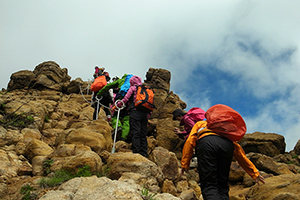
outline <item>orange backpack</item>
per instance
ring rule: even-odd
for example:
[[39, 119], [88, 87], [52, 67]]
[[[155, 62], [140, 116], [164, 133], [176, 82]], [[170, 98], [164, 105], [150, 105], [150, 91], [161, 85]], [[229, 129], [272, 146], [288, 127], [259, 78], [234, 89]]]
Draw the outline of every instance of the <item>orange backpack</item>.
[[135, 103], [135, 107], [138, 109], [150, 112], [155, 108], [154, 103], [154, 93], [151, 87], [150, 86], [140, 85], [138, 86], [137, 87], [137, 93]]
[[243, 119], [239, 113], [228, 106], [220, 104], [218, 104], [211, 107], [206, 111], [205, 116], [207, 120], [207, 128], [215, 132], [220, 135], [225, 137], [231, 140], [232, 141], [239, 141], [242, 139], [246, 132], [246, 125]]
[[106, 76], [104, 75], [100, 75], [102, 76], [98, 76], [94, 81], [91, 86], [91, 90], [95, 92], [99, 91], [100, 90], [106, 85], [107, 85]]

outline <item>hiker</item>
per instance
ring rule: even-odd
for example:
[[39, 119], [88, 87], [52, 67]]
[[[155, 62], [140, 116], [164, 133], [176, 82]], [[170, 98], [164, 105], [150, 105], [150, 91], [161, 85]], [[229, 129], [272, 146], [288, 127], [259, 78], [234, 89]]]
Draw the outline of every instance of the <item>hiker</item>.
[[201, 121], [205, 119], [205, 111], [200, 108], [196, 108], [196, 107], [191, 109], [187, 112], [184, 112], [183, 110], [179, 108], [174, 110], [173, 113], [173, 120], [177, 120], [180, 121], [180, 126], [184, 125], [184, 131], [182, 131], [178, 128], [176, 127], [174, 128], [174, 132], [180, 136], [182, 135], [184, 138], [184, 142], [179, 146], [183, 149], [184, 144], [190, 133], [193, 127], [197, 121]]
[[[128, 128], [130, 127], [129, 122], [128, 104], [125, 104], [126, 107], [124, 109], [120, 110], [120, 112], [118, 124], [118, 131], [121, 132], [121, 136], [117, 138], [119, 139], [117, 140], [125, 141], [129, 143], [130, 141], [130, 139], [128, 137], [130, 129]], [[130, 74], [124, 74], [122, 77], [122, 78], [115, 77], [113, 82], [110, 83], [103, 87], [98, 93], [100, 96], [104, 94], [110, 90], [111, 89], [113, 89], [113, 92], [115, 96], [113, 101], [113, 105], [112, 108], [115, 107], [114, 106], [114, 102], [119, 98], [123, 98], [123, 96], [119, 95], [119, 92], [122, 86], [125, 82], [125, 79], [131, 76], [127, 76]], [[117, 113], [116, 111], [115, 113], [113, 108], [112, 110], [113, 114], [111, 121], [112, 126], [115, 130], [116, 128], [117, 117]], [[129, 81], [129, 85], [130, 87], [130, 83]]]
[[[238, 143], [229, 139], [230, 137], [221, 132], [216, 131], [218, 127], [215, 127], [216, 129], [211, 130], [217, 123], [211, 125], [207, 115], [209, 115], [211, 110], [209, 108], [205, 115], [208, 121], [200, 121], [195, 124], [185, 144], [182, 152], [181, 167], [181, 174], [182, 174], [189, 169], [189, 164], [193, 154], [193, 149], [196, 148], [196, 152], [198, 163], [198, 170], [202, 193], [204, 200], [215, 200], [220, 199], [229, 200], [229, 189], [228, 182], [231, 163], [233, 157], [248, 174], [259, 184], [259, 182], [264, 183], [264, 179], [260, 174], [258, 170], [251, 161], [247, 158], [243, 149]], [[226, 121], [219, 127], [225, 128], [227, 121]], [[219, 117], [223, 115], [218, 113], [219, 114], [215, 115]], [[244, 123], [244, 128], [246, 129], [246, 125]], [[245, 135], [246, 130], [244, 130], [243, 129]], [[241, 123], [236, 125], [240, 126]]]
[[[108, 81], [110, 81], [109, 73], [103, 70], [105, 69], [103, 68], [97, 72], [97, 69], [95, 68], [96, 70], [94, 74], [95, 79], [94, 82], [95, 84], [96, 82], [96, 80], [100, 78], [103, 78], [103, 82], [106, 82], [101, 84], [103, 84], [104, 85], [94, 88], [96, 89], [92, 89], [94, 92], [94, 94], [92, 98], [92, 101], [96, 103], [93, 104], [94, 109], [93, 118], [93, 120], [99, 119], [98, 118], [99, 111], [101, 106], [103, 106], [103, 110], [104, 110], [108, 121], [112, 120], [111, 119], [111, 116], [110, 107], [109, 107], [112, 102], [112, 98], [109, 92], [110, 91], [107, 91], [104, 93], [100, 95], [97, 95], [99, 90], [106, 85]], [[91, 89], [93, 85], [94, 84], [92, 84]]]
[[122, 103], [126, 103], [130, 102], [130, 104], [128, 108], [130, 117], [129, 116], [130, 128], [130, 134], [132, 137], [132, 149], [133, 153], [138, 153], [145, 157], [148, 157], [148, 153], [147, 134], [147, 128], [148, 118], [149, 112], [137, 109], [135, 106], [135, 101], [137, 94], [137, 86], [142, 85], [141, 77], [137, 76], [133, 76], [130, 80], [130, 87], [127, 93], [121, 101], [123, 101], [121, 102], [116, 103], [118, 107], [122, 106]]

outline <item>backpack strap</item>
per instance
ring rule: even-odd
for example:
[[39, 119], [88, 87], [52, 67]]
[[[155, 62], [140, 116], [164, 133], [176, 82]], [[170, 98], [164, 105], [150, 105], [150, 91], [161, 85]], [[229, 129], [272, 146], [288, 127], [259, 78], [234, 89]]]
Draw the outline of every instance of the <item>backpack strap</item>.
[[218, 136], [220, 135], [211, 130], [206, 127], [204, 127], [200, 128], [197, 132], [197, 140], [201, 139], [204, 135], [204, 134], [209, 133], [211, 133], [213, 135], [218, 135]]

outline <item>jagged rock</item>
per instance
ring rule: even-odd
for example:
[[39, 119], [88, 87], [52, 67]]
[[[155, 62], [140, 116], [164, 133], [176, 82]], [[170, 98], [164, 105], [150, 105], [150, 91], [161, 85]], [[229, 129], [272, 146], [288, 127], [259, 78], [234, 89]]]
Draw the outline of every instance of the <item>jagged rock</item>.
[[242, 147], [246, 153], [253, 152], [261, 153], [265, 155], [273, 157], [279, 154], [283, 154], [285, 151], [286, 143], [285, 145], [284, 137], [281, 135], [273, 133], [272, 133], [253, 132], [255, 133], [249, 134], [245, 134], [245, 135], [240, 142], [239, 142]]
[[178, 161], [175, 154], [172, 152], [170, 152], [162, 147], [156, 147], [149, 156], [149, 159], [158, 165], [158, 167], [160, 167], [163, 174], [165, 178], [170, 180], [173, 181], [177, 180], [178, 179], [180, 175], [178, 171], [178, 169], [180, 166], [178, 165]]
[[102, 161], [99, 155], [93, 151], [92, 151], [90, 147], [80, 144], [82, 145], [68, 144], [62, 144], [64, 145], [60, 145], [51, 155], [47, 156], [54, 161], [50, 168], [51, 170], [52, 171], [56, 171], [64, 169], [73, 171], [77, 171], [78, 168], [81, 168], [87, 165], [89, 165], [91, 171], [94, 172], [102, 172]]
[[265, 179], [266, 184], [252, 186], [249, 191], [247, 199], [252, 200], [264, 199], [265, 200], [282, 200], [286, 199], [293, 200], [300, 199], [300, 193], [299, 189], [300, 185], [300, 174], [285, 174], [277, 176], [276, 176]]

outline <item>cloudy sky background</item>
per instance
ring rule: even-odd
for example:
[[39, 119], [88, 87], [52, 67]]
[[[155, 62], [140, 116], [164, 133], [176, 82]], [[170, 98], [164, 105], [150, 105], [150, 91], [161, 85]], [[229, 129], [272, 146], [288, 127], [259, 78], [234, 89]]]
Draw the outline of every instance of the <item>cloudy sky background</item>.
[[299, 54], [300, 38], [299, 13], [300, 1], [288, 0], [254, 0], [250, 1], [240, 0], [189, 1], [167, 0], [138, 1], [134, 0], [113, 0], [109, 1], [93, 0], [56, 0], [42, 1], [38, 0], [14, 1], [0, 0], [0, 88], [6, 88], [11, 74], [21, 70], [34, 70], [35, 66], [45, 61], [55, 61], [63, 68], [67, 68], [72, 79], [80, 77], [84, 80], [91, 80], [95, 65], [104, 66], [111, 76], [121, 76], [127, 72], [144, 77], [150, 67], [168, 69], [171, 73], [171, 90], [187, 103], [188, 109], [197, 106], [206, 110], [211, 106], [218, 103], [229, 105], [240, 113], [245, 118], [249, 134], [258, 131], [284, 135], [287, 144], [286, 151], [292, 150], [300, 137], [300, 59]]

